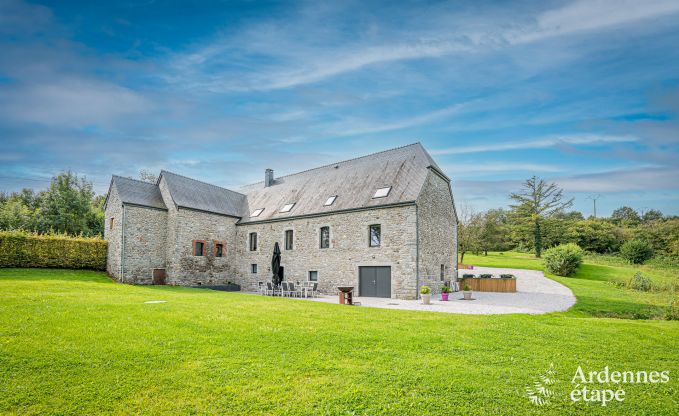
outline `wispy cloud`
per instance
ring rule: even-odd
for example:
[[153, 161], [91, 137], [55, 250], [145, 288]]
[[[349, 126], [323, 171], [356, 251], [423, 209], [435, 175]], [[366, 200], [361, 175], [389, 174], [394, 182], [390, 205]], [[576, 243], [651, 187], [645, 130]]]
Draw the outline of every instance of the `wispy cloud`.
[[639, 139], [629, 136], [615, 136], [584, 134], [585, 135], [554, 136], [524, 141], [506, 142], [465, 146], [452, 147], [443, 149], [435, 149], [431, 151], [432, 154], [437, 155], [466, 154], [471, 153], [496, 152], [512, 150], [541, 149], [565, 145], [591, 145], [634, 142]]

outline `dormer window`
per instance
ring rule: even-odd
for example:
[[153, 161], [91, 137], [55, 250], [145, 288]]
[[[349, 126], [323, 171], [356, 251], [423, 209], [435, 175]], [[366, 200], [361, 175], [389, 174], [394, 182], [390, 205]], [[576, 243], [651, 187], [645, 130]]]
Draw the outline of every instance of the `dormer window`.
[[324, 206], [331, 206], [335, 201], [337, 197], [337, 195], [332, 195], [334, 196], [331, 196], [325, 201]]
[[258, 217], [264, 210], [264, 208], [260, 208], [258, 209], [257, 209], [250, 214], [250, 217]]
[[392, 187], [384, 187], [376, 190], [373, 196], [373, 200], [375, 198], [381, 198], [386, 197], [389, 195], [391, 188]]
[[283, 213], [290, 212], [293, 207], [294, 207], [295, 203], [291, 203], [283, 206], [283, 207], [279, 212]]

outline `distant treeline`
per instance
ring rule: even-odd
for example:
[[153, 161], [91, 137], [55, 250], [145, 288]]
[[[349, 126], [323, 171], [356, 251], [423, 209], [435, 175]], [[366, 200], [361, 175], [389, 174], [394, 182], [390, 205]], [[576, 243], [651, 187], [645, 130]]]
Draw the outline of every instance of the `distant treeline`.
[[[574, 200], [564, 199], [561, 188], [535, 177], [527, 180], [518, 191], [509, 196], [515, 203], [508, 207], [479, 212], [464, 206], [459, 209], [459, 250], [462, 257], [467, 252], [505, 251], [509, 250], [532, 251], [539, 256], [543, 249], [565, 243], [576, 243], [586, 251], [598, 253], [617, 253], [625, 242], [639, 240], [648, 244], [655, 254], [674, 256], [679, 256], [679, 216], [667, 217], [657, 210], [649, 210], [641, 214], [629, 207], [620, 207], [608, 218], [585, 218], [580, 212], [568, 210]], [[28, 189], [9, 194], [0, 193], [0, 230], [22, 230], [41, 234], [50, 233], [61, 233], [76, 236], [102, 236], [104, 220], [103, 207], [105, 195], [95, 195], [92, 183], [71, 172], [64, 172], [53, 178], [48, 189], [38, 192]], [[156, 182], [153, 176], [142, 170], [139, 177], [150, 182]]]

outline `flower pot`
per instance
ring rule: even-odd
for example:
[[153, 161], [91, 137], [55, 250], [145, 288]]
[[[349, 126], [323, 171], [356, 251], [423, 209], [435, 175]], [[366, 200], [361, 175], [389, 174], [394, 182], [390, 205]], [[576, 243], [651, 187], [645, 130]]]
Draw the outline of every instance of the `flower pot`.
[[463, 295], [465, 300], [471, 300], [472, 298], [472, 291], [463, 291]]
[[422, 302], [422, 304], [426, 305], [430, 305], [431, 303], [431, 294], [421, 294]]
[[441, 300], [444, 301], [448, 301], [449, 295], [449, 293], [441, 293]]

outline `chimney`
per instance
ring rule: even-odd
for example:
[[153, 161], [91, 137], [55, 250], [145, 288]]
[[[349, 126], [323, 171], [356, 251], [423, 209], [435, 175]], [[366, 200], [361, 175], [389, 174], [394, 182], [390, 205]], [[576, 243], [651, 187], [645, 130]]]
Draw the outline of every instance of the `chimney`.
[[273, 185], [274, 179], [274, 174], [272, 169], [268, 169], [268, 167], [265, 171], [265, 179], [264, 183], [265, 187], [268, 187]]

